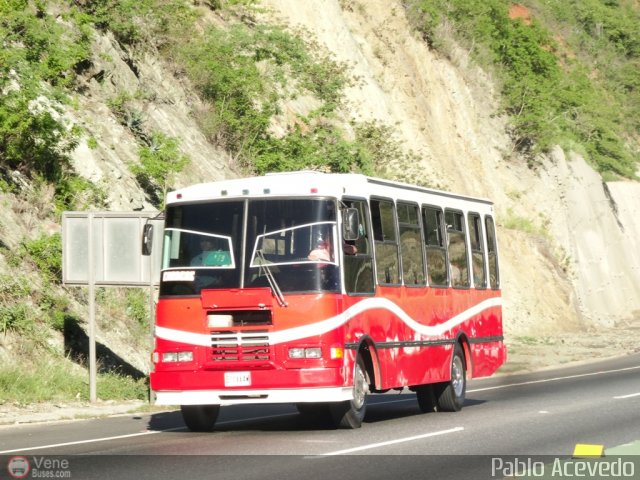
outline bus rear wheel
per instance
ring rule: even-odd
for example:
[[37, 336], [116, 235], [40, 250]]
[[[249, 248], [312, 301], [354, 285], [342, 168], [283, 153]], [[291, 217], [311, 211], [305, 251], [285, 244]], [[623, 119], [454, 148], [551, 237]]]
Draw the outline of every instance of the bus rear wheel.
[[460, 344], [455, 344], [451, 365], [451, 377], [450, 381], [434, 385], [435, 394], [437, 405], [439, 411], [455, 412], [461, 410], [465, 400], [466, 388], [466, 375], [465, 360], [463, 350]]
[[330, 404], [331, 413], [335, 423], [339, 428], [352, 429], [360, 428], [364, 419], [366, 412], [366, 397], [369, 390], [369, 382], [367, 370], [361, 356], [358, 357], [354, 366], [353, 397], [351, 400]]
[[181, 412], [185, 423], [190, 430], [198, 432], [209, 432], [213, 430], [216, 421], [219, 413], [220, 407], [219, 405], [181, 405]]

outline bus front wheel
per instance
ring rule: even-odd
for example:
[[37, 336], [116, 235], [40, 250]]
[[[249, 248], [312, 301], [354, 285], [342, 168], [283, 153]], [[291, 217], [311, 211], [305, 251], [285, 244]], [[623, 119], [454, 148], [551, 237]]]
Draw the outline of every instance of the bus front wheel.
[[466, 386], [466, 375], [465, 360], [463, 350], [460, 344], [455, 344], [451, 365], [451, 377], [450, 381], [434, 385], [437, 406], [439, 411], [455, 412], [461, 410], [465, 400]]
[[220, 407], [219, 405], [182, 405], [181, 408], [183, 419], [186, 425], [190, 430], [198, 432], [209, 432], [213, 430], [216, 421], [219, 413]]
[[361, 427], [366, 411], [366, 396], [369, 391], [369, 387], [368, 374], [362, 357], [358, 356], [354, 368], [353, 393], [353, 399], [337, 403], [330, 404], [331, 413], [336, 424], [339, 428], [356, 429]]

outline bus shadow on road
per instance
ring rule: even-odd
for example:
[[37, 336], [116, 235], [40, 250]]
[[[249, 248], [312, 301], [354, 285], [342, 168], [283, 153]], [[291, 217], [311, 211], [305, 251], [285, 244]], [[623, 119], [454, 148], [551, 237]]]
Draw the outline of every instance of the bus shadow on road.
[[[422, 412], [419, 407], [416, 398], [410, 395], [402, 395], [402, 397], [409, 397], [396, 400], [372, 402], [367, 406], [367, 414], [365, 419], [365, 423], [372, 423], [397, 419], [404, 417], [443, 414], [440, 412]], [[464, 405], [463, 409], [465, 409], [485, 403], [485, 400], [466, 399]]]
[[[337, 430], [336, 426], [321, 416], [301, 415], [293, 405], [238, 405], [222, 408], [219, 418], [212, 432], [255, 431], [298, 431]], [[443, 414], [435, 411], [425, 413], [421, 411], [414, 397], [408, 396], [408, 398], [378, 401], [373, 401], [368, 404], [364, 423], [369, 424], [397, 420], [409, 417], [429, 417]], [[188, 431], [180, 411], [172, 411], [155, 413], [151, 415], [148, 425], [149, 430], [180, 433]], [[484, 400], [466, 399], [464, 409], [470, 408], [485, 403]]]

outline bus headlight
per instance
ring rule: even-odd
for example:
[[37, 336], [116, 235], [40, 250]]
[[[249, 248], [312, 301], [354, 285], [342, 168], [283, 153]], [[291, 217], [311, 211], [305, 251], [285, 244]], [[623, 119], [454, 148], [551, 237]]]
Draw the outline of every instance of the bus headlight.
[[312, 347], [314, 348], [305, 348], [305, 358], [322, 358], [322, 352], [321, 348], [317, 347]]
[[305, 359], [303, 358], [312, 359], [317, 359], [322, 358], [322, 349], [319, 347], [294, 347], [289, 349], [288, 354], [290, 359]]
[[177, 362], [192, 362], [193, 360], [193, 352], [191, 351], [180, 351], [182, 352], [178, 352]]
[[179, 362], [193, 362], [193, 351], [181, 351], [179, 352], [162, 352], [162, 362], [166, 363]]

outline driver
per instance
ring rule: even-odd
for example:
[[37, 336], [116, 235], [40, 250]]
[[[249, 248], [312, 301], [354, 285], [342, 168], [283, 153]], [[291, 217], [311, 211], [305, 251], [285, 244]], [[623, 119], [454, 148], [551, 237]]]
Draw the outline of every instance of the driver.
[[[310, 252], [308, 256], [308, 260], [319, 261], [324, 261], [331, 262], [334, 260], [333, 253], [333, 247], [330, 236], [319, 240], [315, 249]], [[345, 255], [355, 255], [357, 252], [357, 247], [343, 241], [343, 250]]]
[[226, 266], [231, 265], [230, 253], [215, 246], [216, 241], [211, 237], [201, 237], [199, 244], [200, 245], [201, 253], [192, 258], [191, 263], [190, 261], [191, 266]]
[[318, 240], [316, 248], [311, 251], [308, 256], [308, 260], [319, 261], [325, 261], [329, 262], [333, 261], [333, 250], [331, 242], [329, 238], [322, 238]]

